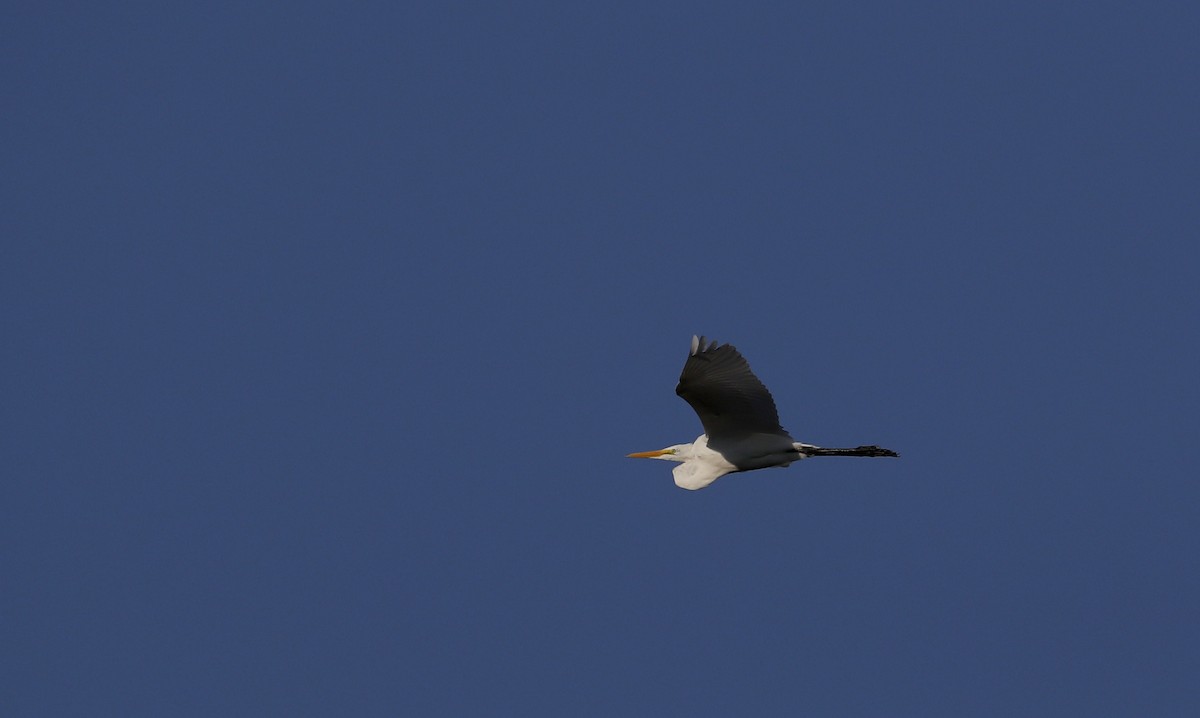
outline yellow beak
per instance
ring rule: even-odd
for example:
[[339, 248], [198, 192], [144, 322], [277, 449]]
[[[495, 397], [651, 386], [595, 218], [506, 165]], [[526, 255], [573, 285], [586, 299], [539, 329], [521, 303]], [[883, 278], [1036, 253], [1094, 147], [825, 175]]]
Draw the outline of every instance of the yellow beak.
[[655, 458], [667, 454], [675, 453], [674, 451], [669, 449], [663, 449], [652, 451], [640, 452], [628, 454], [626, 458]]

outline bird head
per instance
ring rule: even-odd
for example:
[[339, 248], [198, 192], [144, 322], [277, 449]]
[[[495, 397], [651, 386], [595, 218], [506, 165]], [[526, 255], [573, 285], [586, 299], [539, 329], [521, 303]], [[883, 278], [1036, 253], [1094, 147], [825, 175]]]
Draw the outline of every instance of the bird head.
[[633, 453], [627, 455], [628, 458], [642, 458], [667, 460], [677, 462], [684, 462], [690, 457], [692, 446], [690, 445], [677, 445], [658, 450]]

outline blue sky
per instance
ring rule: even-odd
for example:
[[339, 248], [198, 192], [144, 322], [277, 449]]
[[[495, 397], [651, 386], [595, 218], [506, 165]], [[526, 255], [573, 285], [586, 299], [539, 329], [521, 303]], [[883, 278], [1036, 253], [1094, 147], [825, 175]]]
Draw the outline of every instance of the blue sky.
[[[11, 716], [516, 715], [1193, 716], [1200, 707], [1197, 437], [1200, 186], [1198, 9], [1188, 3], [757, 3], [390, 3], [29, 4], [4, 11], [3, 314], [7, 345], [2, 509], [4, 714]], [[694, 440], [701, 427], [673, 390], [693, 332], [736, 344], [774, 395], [784, 424], [799, 441], [836, 446], [875, 443], [901, 451], [901, 460], [828, 459], [727, 477], [700, 493], [677, 490], [666, 463], [627, 460], [624, 454]]]

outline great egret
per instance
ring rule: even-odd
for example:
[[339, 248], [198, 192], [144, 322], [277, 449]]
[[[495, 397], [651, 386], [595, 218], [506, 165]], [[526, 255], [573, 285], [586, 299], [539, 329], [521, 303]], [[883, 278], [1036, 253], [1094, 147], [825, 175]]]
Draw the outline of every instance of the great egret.
[[706, 431], [691, 444], [674, 445], [660, 450], [628, 454], [630, 458], [662, 459], [681, 463], [672, 472], [676, 486], [690, 490], [703, 489], [725, 474], [777, 466], [784, 467], [795, 461], [814, 456], [843, 456], [898, 457], [897, 452], [872, 445], [853, 448], [825, 448], [797, 442], [780, 426], [777, 410], [770, 394], [735, 347], [706, 341], [704, 337], [693, 336], [689, 355], [675, 392], [691, 405]]

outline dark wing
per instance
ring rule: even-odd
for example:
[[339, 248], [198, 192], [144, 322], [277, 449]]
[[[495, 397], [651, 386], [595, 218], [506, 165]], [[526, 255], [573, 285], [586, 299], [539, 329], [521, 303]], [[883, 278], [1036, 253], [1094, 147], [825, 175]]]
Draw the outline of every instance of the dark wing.
[[698, 415], [711, 444], [714, 439], [719, 441], [753, 433], [788, 435], [780, 425], [776, 407], [770, 393], [752, 372], [747, 362], [732, 344], [720, 346], [714, 341], [707, 344], [704, 337], [693, 337], [692, 349], [683, 369], [676, 393], [691, 405]]

